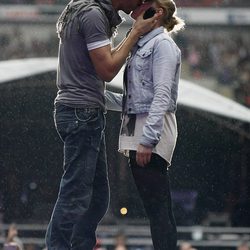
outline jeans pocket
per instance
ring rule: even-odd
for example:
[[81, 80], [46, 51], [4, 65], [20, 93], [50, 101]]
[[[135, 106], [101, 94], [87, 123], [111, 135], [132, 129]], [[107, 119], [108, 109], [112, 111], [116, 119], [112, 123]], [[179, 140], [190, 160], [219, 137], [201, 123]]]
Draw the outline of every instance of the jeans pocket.
[[97, 120], [98, 120], [99, 116], [99, 112], [100, 113], [98, 108], [76, 108], [75, 111], [75, 115], [78, 121], [87, 123], [88, 122], [93, 122]]
[[62, 140], [63, 142], [68, 134], [69, 134], [78, 127], [78, 121], [71, 120], [73, 121], [57, 122], [56, 123], [56, 128], [57, 132]]

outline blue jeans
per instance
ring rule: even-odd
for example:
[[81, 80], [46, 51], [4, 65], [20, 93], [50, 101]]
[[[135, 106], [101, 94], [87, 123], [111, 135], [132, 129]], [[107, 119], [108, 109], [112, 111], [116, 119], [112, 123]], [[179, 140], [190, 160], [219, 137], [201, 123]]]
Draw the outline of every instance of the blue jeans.
[[98, 224], [103, 217], [107, 210], [109, 202], [109, 185], [108, 180], [105, 139], [104, 135], [105, 117], [102, 110], [98, 108], [73, 108], [60, 104], [56, 104], [54, 116], [56, 129], [64, 144], [64, 163], [63, 161], [64, 172], [61, 179], [58, 197], [56, 202], [46, 234], [46, 243], [48, 250], [92, 250], [96, 242], [96, 237], [95, 232]]

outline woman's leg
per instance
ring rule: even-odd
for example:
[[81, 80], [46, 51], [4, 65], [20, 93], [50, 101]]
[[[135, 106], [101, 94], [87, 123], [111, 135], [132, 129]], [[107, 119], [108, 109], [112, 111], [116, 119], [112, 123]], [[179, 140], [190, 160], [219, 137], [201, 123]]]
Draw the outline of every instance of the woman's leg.
[[150, 162], [147, 166], [143, 167], [137, 166], [135, 158], [135, 154], [132, 153], [130, 159], [130, 164], [135, 183], [137, 187], [139, 193], [144, 205], [145, 210], [150, 222], [150, 226], [154, 248], [156, 250], [175, 250], [177, 245], [177, 234], [175, 221], [172, 209], [170, 189], [169, 178], [166, 162], [162, 158], [155, 154], [153, 154]]

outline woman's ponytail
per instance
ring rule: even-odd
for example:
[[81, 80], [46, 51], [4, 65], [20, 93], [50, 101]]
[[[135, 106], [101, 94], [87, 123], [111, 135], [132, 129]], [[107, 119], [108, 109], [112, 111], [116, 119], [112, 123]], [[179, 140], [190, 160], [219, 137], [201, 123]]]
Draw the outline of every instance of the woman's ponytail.
[[167, 31], [171, 33], [172, 32], [178, 32], [180, 30], [184, 28], [185, 24], [184, 20], [174, 15], [168, 20], [169, 21], [164, 23], [164, 27], [168, 30]]
[[159, 4], [159, 5], [163, 7], [165, 12], [164, 14], [163, 25], [167, 30], [169, 32], [176, 32], [184, 28], [185, 24], [184, 20], [176, 16], [177, 10], [176, 5], [174, 1], [172, 0], [156, 0]]

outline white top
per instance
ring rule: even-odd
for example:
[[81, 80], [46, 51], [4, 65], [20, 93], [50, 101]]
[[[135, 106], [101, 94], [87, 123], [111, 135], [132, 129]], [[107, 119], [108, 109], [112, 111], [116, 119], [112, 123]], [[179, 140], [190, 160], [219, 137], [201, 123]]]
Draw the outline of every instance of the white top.
[[[138, 145], [143, 132], [143, 127], [146, 121], [147, 117], [147, 112], [142, 114], [133, 115], [131, 116], [125, 115], [122, 120], [122, 124], [120, 132], [119, 141], [119, 152], [124, 153], [127, 157], [130, 150], [137, 150]], [[177, 139], [177, 125], [176, 118], [174, 113], [165, 113], [164, 119], [163, 130], [161, 134], [161, 138], [158, 144], [154, 147], [152, 152], [157, 154], [167, 161], [168, 165], [170, 166]]]

